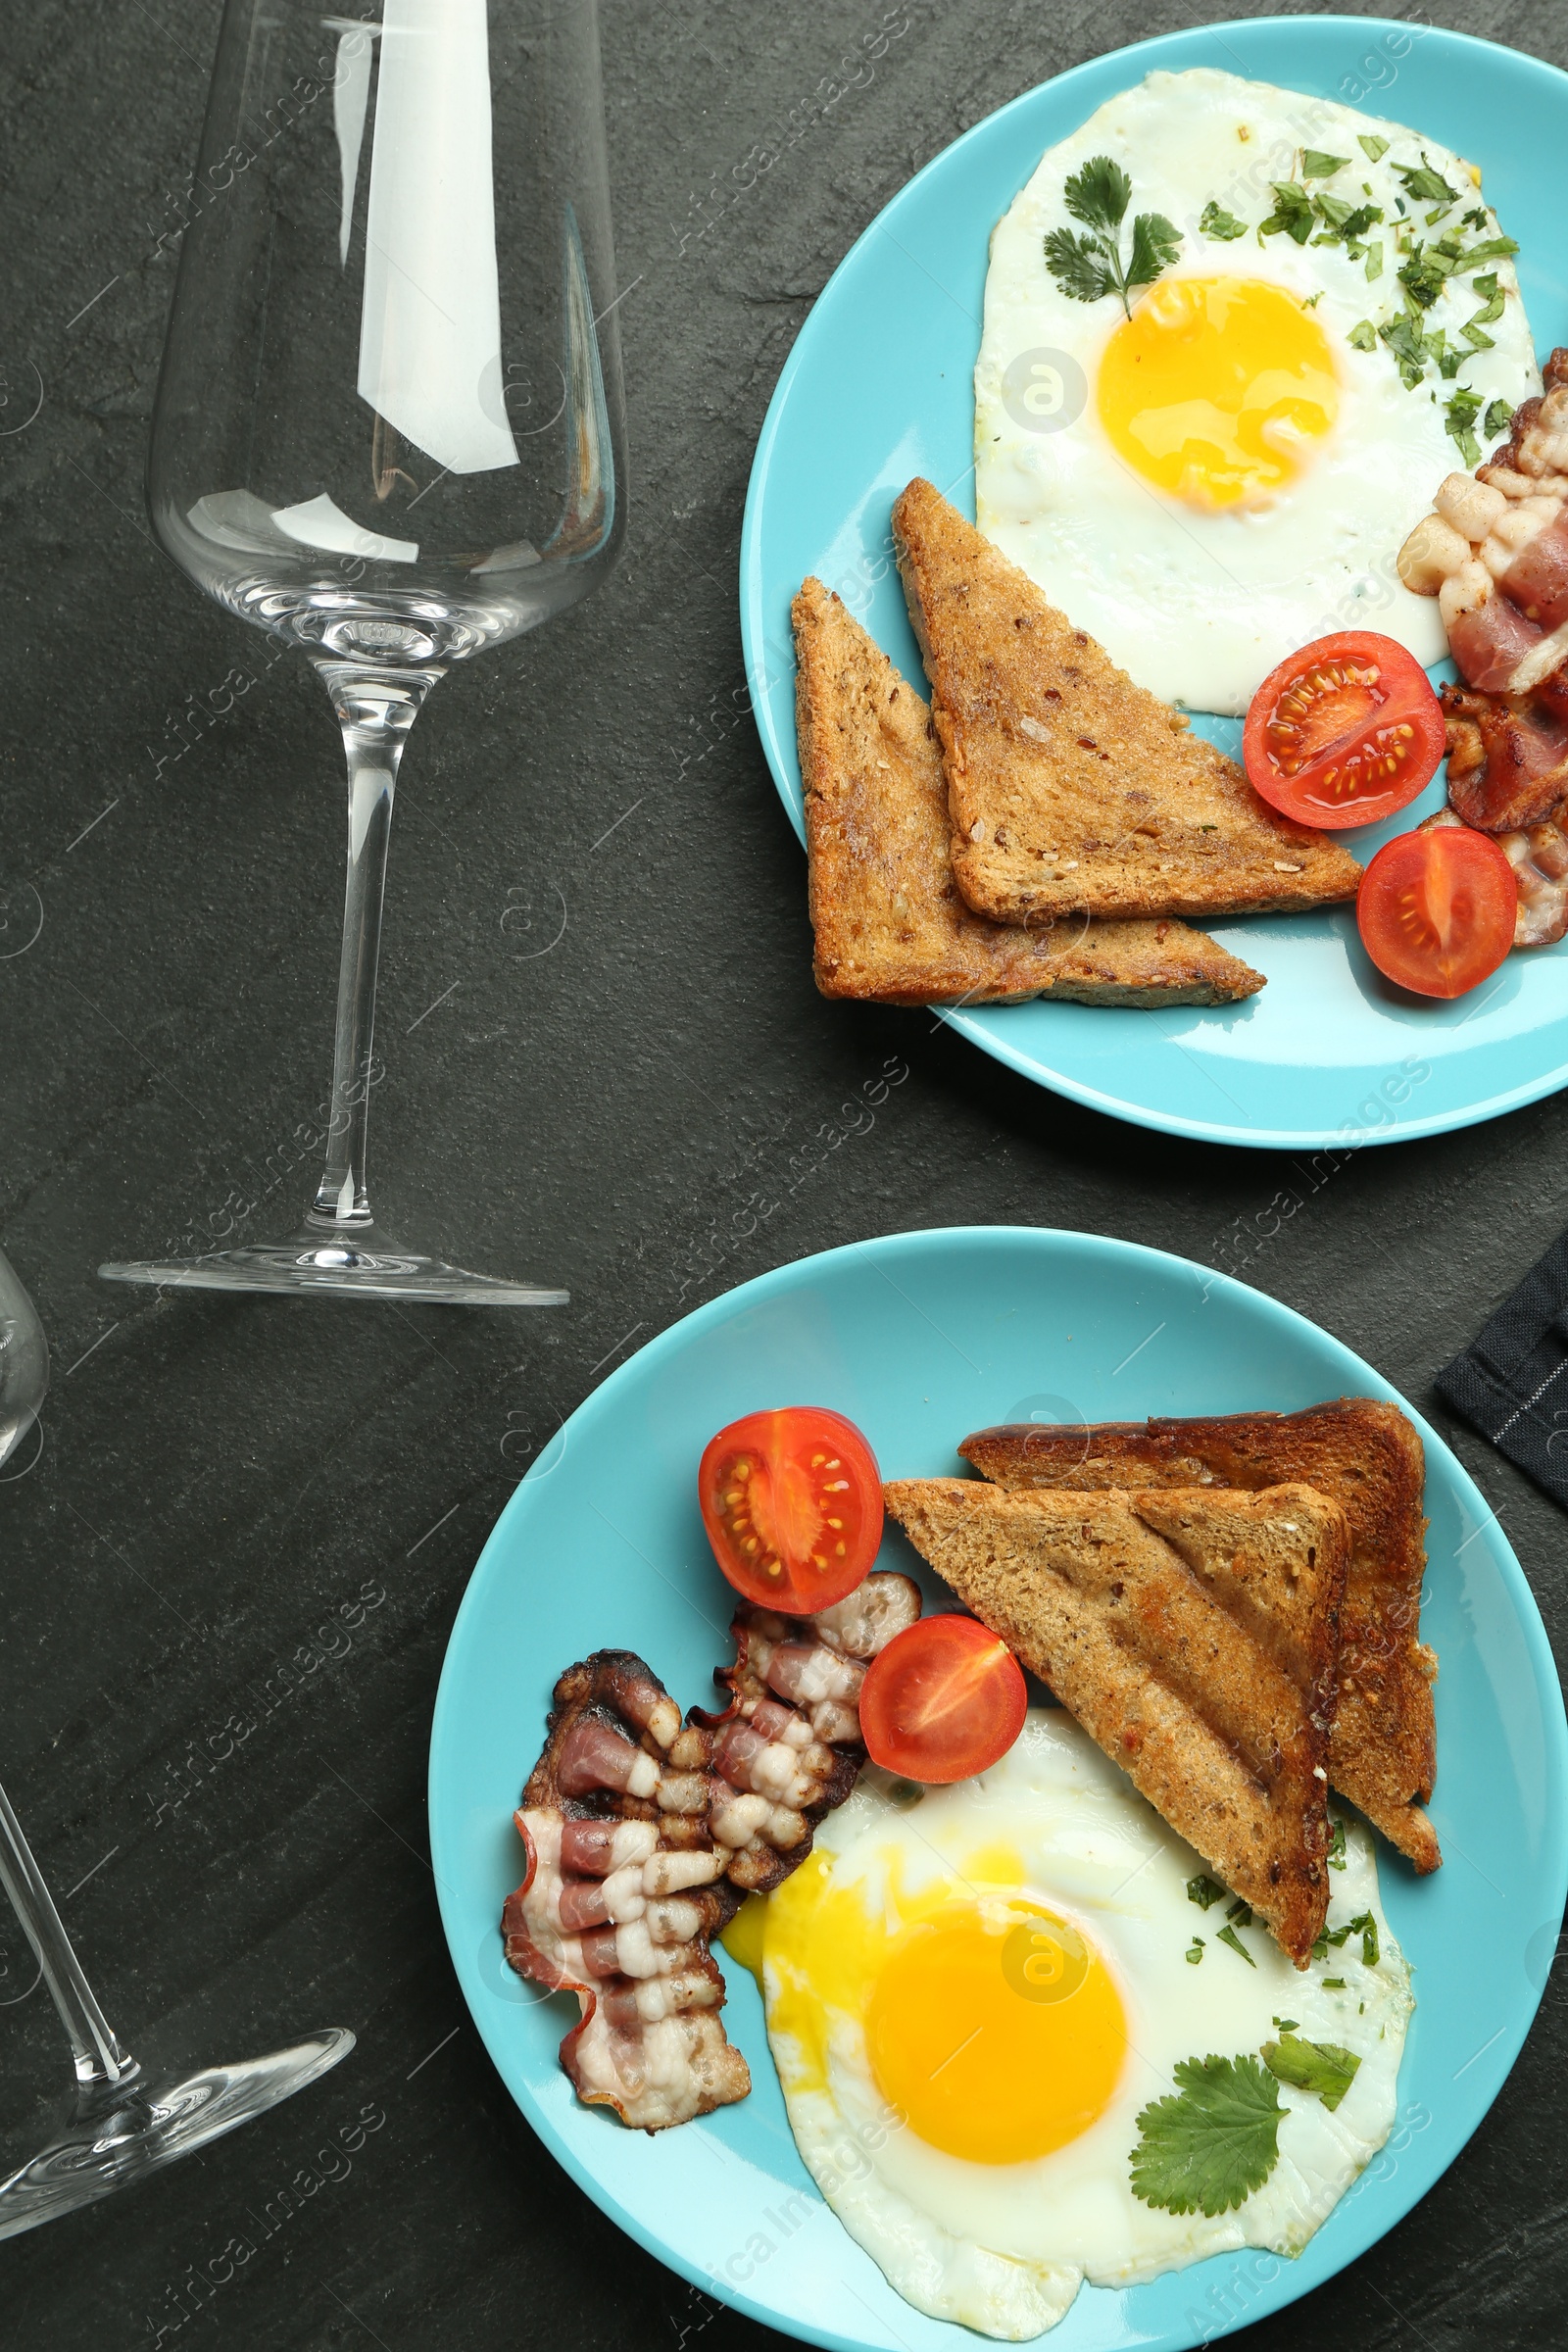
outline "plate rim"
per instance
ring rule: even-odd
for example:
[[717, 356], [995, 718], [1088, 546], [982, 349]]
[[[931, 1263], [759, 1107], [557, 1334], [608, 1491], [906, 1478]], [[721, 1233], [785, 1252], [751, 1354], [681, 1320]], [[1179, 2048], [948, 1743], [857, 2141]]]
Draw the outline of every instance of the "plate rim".
[[[1078, 62], [1004, 102], [946, 144], [891, 195], [856, 237], [816, 295], [793, 342], [768, 403], [748, 476], [739, 556], [739, 605], [744, 665], [751, 710], [774, 789], [801, 846], [805, 843], [804, 816], [779, 770], [769, 700], [762, 571], [758, 543], [767, 469], [816, 314], [897, 205], [966, 146], [993, 134], [997, 125], [1054, 86], [1092, 67], [1217, 34], [1288, 29], [1299, 35], [1304, 25], [1354, 32], [1356, 39], [1372, 39], [1382, 30], [1410, 31], [1406, 19], [1315, 12], [1306, 18], [1276, 13], [1173, 28]], [[1348, 1146], [1342, 1128], [1262, 1129], [1150, 1107], [1054, 1069], [1006, 1042], [990, 1024], [1001, 1007], [930, 1006], [924, 1008], [982, 1052], [1030, 1083], [1105, 1116], [1187, 1140], [1260, 1150], [1354, 1149], [1417, 1141], [1490, 1122], [1568, 1088], [1568, 1058], [1507, 1092], [1453, 1109], [1359, 1132]], [[1514, 44], [1428, 23], [1422, 36], [1463, 49], [1502, 54], [1557, 80], [1568, 100], [1568, 72]]]
[[[1559, 1813], [1568, 1813], [1568, 1713], [1550, 1643], [1531, 1583], [1491, 1505], [1449, 1444], [1389, 1380], [1326, 1327], [1255, 1287], [1154, 1246], [1072, 1228], [1008, 1223], [908, 1228], [808, 1253], [749, 1278], [667, 1325], [583, 1397], [509, 1495], [474, 1564], [448, 1636], [432, 1716], [426, 1784], [432, 1869], [443, 1933], [466, 2006], [506, 2091], [546, 2150], [595, 2205], [667, 2270], [700, 2291], [793, 2339], [823, 2345], [827, 2352], [867, 2352], [863, 2336], [808, 2332], [741, 2286], [698, 2270], [620, 2201], [564, 2137], [529, 2086], [514, 2087], [504, 2060], [500, 2026], [492, 2034], [469, 1981], [474, 1969], [465, 1953], [454, 1910], [462, 1898], [444, 1872], [446, 1838], [442, 1777], [450, 1724], [461, 1708], [454, 1658], [482, 1603], [480, 1588], [498, 1573], [511, 1523], [526, 1518], [530, 1484], [542, 1484], [557, 1464], [542, 1467], [544, 1456], [586, 1414], [613, 1408], [616, 1391], [724, 1321], [750, 1310], [771, 1294], [809, 1284], [837, 1265], [910, 1250], [918, 1256], [970, 1246], [1051, 1253], [1065, 1249], [1176, 1277], [1190, 1276], [1264, 1309], [1264, 1319], [1335, 1351], [1367, 1389], [1405, 1411], [1426, 1446], [1442, 1453], [1460, 1501], [1474, 1511], [1513, 1607], [1546, 1723], [1548, 1793], [1555, 1787]], [[1472, 2123], [1451, 2145], [1429, 2188], [1446, 2175], [1493, 2108], [1534, 2026], [1550, 1973], [1545, 1974], [1485, 2053], [1503, 2052], [1491, 2071], [1492, 2086]], [[1264, 2309], [1249, 2308], [1247, 2325], [1286, 2308], [1341, 2274], [1404, 2222], [1427, 2189], [1400, 2200], [1371, 2240], [1346, 2256], [1322, 2280], [1294, 2283], [1289, 2264], [1269, 2285]], [[1561, 1840], [1547, 1909], [1561, 1914], [1568, 1899], [1568, 1840]], [[1124, 2331], [1117, 2352], [1151, 2339]]]

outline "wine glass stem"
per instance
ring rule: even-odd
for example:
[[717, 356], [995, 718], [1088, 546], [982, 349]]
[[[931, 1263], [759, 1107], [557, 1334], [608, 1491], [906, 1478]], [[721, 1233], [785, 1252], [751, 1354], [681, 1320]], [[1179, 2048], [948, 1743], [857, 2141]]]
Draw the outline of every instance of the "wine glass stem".
[[322, 659], [316, 662], [331, 695], [343, 732], [348, 767], [348, 851], [343, 938], [338, 990], [331, 1109], [325, 1166], [309, 1216], [310, 1223], [364, 1229], [373, 1223], [367, 1186], [367, 1129], [372, 1065], [375, 994], [386, 865], [396, 777], [407, 736], [442, 669], [378, 671], [370, 667]]
[[10, 1800], [0, 1787], [0, 1879], [38, 1960], [45, 1981], [71, 2041], [77, 2082], [83, 2089], [115, 2085], [136, 2071], [135, 2061], [122, 2050], [101, 2011], [77, 1960]]

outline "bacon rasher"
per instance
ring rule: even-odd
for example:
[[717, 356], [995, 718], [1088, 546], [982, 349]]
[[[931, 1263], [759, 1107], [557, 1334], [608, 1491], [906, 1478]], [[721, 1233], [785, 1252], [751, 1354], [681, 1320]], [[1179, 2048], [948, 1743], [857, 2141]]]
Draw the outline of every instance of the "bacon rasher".
[[730, 1700], [720, 1713], [693, 1709], [684, 1724], [675, 1701], [644, 1661], [629, 1651], [603, 1650], [568, 1668], [556, 1683], [546, 1741], [514, 1818], [525, 1847], [526, 1876], [503, 1908], [506, 1958], [525, 1979], [578, 1996], [579, 2019], [561, 2044], [562, 2063], [584, 2102], [610, 2104], [625, 2123], [654, 2132], [746, 2096], [751, 2081], [745, 2058], [728, 2043], [719, 2015], [725, 1984], [708, 1947], [749, 1891], [771, 1889], [809, 1852], [815, 1824], [851, 1792], [862, 1759], [857, 1699], [869, 1659], [921, 1612], [918, 1589], [902, 1575], [872, 1574], [844, 1601], [812, 1618], [785, 1618], [742, 1602], [732, 1622], [737, 1660], [714, 1674]]

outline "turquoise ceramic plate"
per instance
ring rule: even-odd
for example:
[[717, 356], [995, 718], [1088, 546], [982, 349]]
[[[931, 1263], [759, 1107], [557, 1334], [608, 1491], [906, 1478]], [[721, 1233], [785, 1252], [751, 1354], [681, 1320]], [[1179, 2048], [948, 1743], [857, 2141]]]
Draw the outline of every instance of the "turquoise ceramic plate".
[[[1307, 15], [1194, 29], [1118, 51], [1057, 77], [977, 125], [923, 170], [873, 222], [837, 270], [803, 327], [769, 407], [751, 477], [741, 567], [742, 627], [753, 706], [772, 773], [798, 833], [803, 832], [788, 604], [808, 571], [834, 587], [907, 676], [923, 678], [889, 552], [890, 504], [911, 474], [924, 473], [972, 513], [972, 385], [990, 232], [1048, 147], [1152, 70], [1206, 66], [1361, 106], [1446, 142], [1483, 167], [1488, 195], [1522, 245], [1519, 277], [1541, 353], [1568, 339], [1568, 251], [1555, 225], [1568, 216], [1567, 75], [1507, 49], [1416, 24]], [[1114, 1011], [1041, 1003], [951, 1012], [953, 1026], [1025, 1076], [1102, 1110], [1173, 1133], [1257, 1147], [1342, 1147], [1437, 1133], [1491, 1117], [1568, 1084], [1568, 946], [1512, 956], [1491, 983], [1450, 1006], [1417, 1002], [1385, 984], [1363, 954], [1348, 910], [1217, 925], [1215, 936], [1268, 976], [1261, 995], [1231, 1010]], [[1383, 829], [1346, 837], [1361, 857], [1442, 803], [1441, 786]], [[1200, 719], [1201, 730], [1234, 752], [1238, 722]]]
[[[729, 1595], [710, 1558], [696, 1505], [696, 1467], [706, 1439], [744, 1410], [807, 1399], [839, 1408], [865, 1430], [887, 1476], [956, 1473], [956, 1443], [976, 1426], [1011, 1418], [1115, 1418], [1299, 1405], [1348, 1392], [1394, 1397], [1387, 1383], [1327, 1334], [1250, 1289], [1164, 1254], [1081, 1235], [1002, 1228], [903, 1235], [803, 1260], [742, 1287], [661, 1335], [580, 1406], [514, 1494], [480, 1560], [452, 1633], [435, 1713], [429, 1781], [432, 1851], [446, 1934], [468, 2007], [506, 2083], [543, 2141], [600, 2207], [693, 2285], [807, 2341], [848, 2352], [973, 2352], [977, 2338], [903, 2303], [816, 2195], [794, 2149], [752, 1979], [730, 1968], [729, 2031], [750, 2060], [756, 2088], [743, 2104], [653, 2139], [576, 2103], [555, 2056], [575, 2003], [538, 1996], [504, 1966], [497, 1921], [521, 1865], [511, 1814], [542, 1740], [551, 1683], [563, 1666], [601, 1645], [641, 1651], [684, 1703], [705, 1703], [726, 1647]], [[1414, 1968], [1419, 2004], [1403, 2058], [1395, 2135], [1297, 2262], [1255, 2253], [1222, 2256], [1123, 2292], [1085, 2288], [1051, 2342], [1062, 2352], [1188, 2347], [1292, 2301], [1356, 2257], [1404, 2215], [1465, 2144], [1502, 2083], [1538, 2006], [1564, 1904], [1567, 1726], [1545, 1636], [1524, 1577], [1484, 1499], [1446, 1446], [1426, 1429], [1431, 1564], [1423, 1628], [1440, 1653], [1438, 1826], [1447, 1860], [1424, 1883], [1386, 1851], [1379, 1857], [1387, 1914]], [[902, 1538], [889, 1537], [883, 1563], [914, 1566]]]

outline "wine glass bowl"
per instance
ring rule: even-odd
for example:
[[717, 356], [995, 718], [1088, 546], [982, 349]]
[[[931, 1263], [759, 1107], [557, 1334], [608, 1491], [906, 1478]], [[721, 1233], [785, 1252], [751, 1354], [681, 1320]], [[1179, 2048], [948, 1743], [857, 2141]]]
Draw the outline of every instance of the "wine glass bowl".
[[459, 661], [556, 615], [596, 587], [615, 559], [622, 527], [622, 406], [592, 0], [388, 0], [376, 23], [329, 19], [298, 0], [229, 0], [196, 180], [204, 208], [187, 232], [155, 414], [147, 489], [154, 530], [182, 570], [225, 608], [312, 652], [387, 666]]
[[504, 1304], [561, 1304], [564, 1290], [468, 1273], [377, 1229], [365, 1174], [375, 980], [391, 808], [404, 745], [426, 696], [454, 665], [561, 614], [605, 580], [625, 528], [623, 410], [595, 0], [388, 0], [358, 18], [324, 16], [302, 0], [227, 0], [153, 422], [147, 500], [158, 540], [193, 582], [228, 612], [302, 650], [324, 681], [342, 729], [349, 770], [349, 854], [327, 1163], [298, 1234], [185, 1260], [111, 1263], [101, 1274], [143, 1283]]

